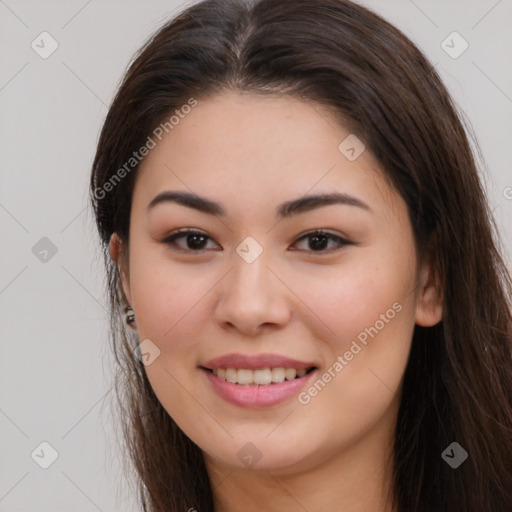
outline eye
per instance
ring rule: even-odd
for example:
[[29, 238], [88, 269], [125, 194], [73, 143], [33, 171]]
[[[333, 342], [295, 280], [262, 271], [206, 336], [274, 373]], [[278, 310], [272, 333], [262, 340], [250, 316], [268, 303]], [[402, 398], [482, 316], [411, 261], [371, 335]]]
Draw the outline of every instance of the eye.
[[204, 250], [206, 240], [210, 239], [210, 237], [204, 233], [198, 231], [187, 229], [183, 229], [176, 232], [163, 240], [162, 243], [172, 245], [179, 245], [175, 243], [178, 240], [185, 239], [186, 247], [177, 247], [186, 252], [199, 252]]
[[[307, 233], [301, 236], [296, 243], [305, 240], [309, 239], [308, 250], [312, 250], [314, 252], [330, 253], [334, 251], [339, 250], [350, 243], [348, 241], [334, 234], [321, 230], [315, 230], [315, 231]], [[326, 249], [330, 241], [334, 242], [339, 246], [334, 248]]]
[[[340, 249], [349, 244], [349, 242], [341, 237], [322, 230], [316, 230], [305, 234], [298, 238], [295, 244], [304, 241], [309, 240], [308, 247], [304, 250], [319, 253], [330, 253]], [[202, 232], [190, 229], [181, 229], [167, 237], [161, 242], [165, 244], [177, 246], [179, 250], [186, 252], [200, 252], [204, 250], [208, 240], [212, 240], [208, 235]], [[179, 245], [176, 241], [185, 239], [185, 247]], [[335, 242], [335, 247], [328, 248], [329, 242]]]

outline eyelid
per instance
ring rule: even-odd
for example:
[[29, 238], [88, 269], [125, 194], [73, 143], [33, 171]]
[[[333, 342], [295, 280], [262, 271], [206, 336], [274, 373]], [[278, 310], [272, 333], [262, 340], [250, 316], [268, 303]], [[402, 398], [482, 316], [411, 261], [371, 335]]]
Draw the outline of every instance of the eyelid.
[[328, 230], [328, 229], [319, 228], [315, 228], [315, 229], [310, 230], [303, 233], [297, 236], [296, 240], [298, 240], [306, 236], [310, 235], [317, 234], [335, 237], [345, 240], [345, 239], [341, 234], [337, 234]]
[[[213, 238], [209, 236], [206, 232], [193, 228], [181, 228], [174, 231], [163, 239], [161, 243], [169, 245], [173, 244], [176, 239], [185, 237], [185, 235], [197, 235], [202, 236], [208, 239], [213, 241]], [[184, 249], [177, 246], [177, 250], [182, 252], [195, 253], [199, 254], [204, 253], [205, 249], [196, 250]]]
[[322, 254], [326, 255], [340, 251], [345, 246], [350, 244], [349, 240], [343, 236], [336, 234], [321, 228], [317, 228], [306, 232], [300, 235], [295, 239], [295, 243], [300, 241], [310, 236], [317, 235], [328, 237], [330, 239], [336, 239], [339, 244], [338, 248], [333, 248], [321, 251], [305, 250], [305, 252], [322, 255]]

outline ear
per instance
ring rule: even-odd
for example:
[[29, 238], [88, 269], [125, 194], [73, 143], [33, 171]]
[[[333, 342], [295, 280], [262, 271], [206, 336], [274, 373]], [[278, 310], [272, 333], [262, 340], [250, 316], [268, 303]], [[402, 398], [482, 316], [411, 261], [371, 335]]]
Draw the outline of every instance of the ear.
[[435, 325], [442, 320], [443, 308], [443, 296], [441, 288], [441, 282], [439, 275], [431, 261], [426, 261], [420, 270], [419, 275], [415, 321], [416, 324], [423, 327], [430, 327]]
[[132, 305], [129, 278], [129, 274], [126, 263], [127, 259], [125, 254], [123, 254], [123, 249], [127, 250], [122, 247], [122, 242], [118, 235], [114, 232], [110, 238], [109, 247], [109, 252], [112, 260], [118, 268], [121, 278], [122, 289], [129, 305]]

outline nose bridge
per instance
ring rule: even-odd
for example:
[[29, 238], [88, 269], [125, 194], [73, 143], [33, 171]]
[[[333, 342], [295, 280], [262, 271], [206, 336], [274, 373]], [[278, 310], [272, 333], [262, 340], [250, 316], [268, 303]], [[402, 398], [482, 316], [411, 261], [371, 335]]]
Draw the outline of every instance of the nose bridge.
[[263, 251], [258, 257], [253, 260], [244, 258], [238, 254], [233, 256], [233, 262], [234, 268], [232, 272], [228, 293], [246, 301], [246, 303], [261, 303], [267, 300], [275, 284], [270, 282], [272, 277], [275, 278], [267, 267], [271, 265], [267, 251]]
[[263, 324], [281, 324], [287, 320], [289, 314], [286, 297], [286, 289], [270, 269], [273, 265], [269, 252], [263, 251], [254, 259], [245, 257], [247, 253], [240, 252], [245, 247], [241, 244], [232, 260], [233, 266], [232, 270], [220, 286], [220, 300], [217, 306], [217, 317], [219, 321], [231, 324], [244, 331], [253, 331]]

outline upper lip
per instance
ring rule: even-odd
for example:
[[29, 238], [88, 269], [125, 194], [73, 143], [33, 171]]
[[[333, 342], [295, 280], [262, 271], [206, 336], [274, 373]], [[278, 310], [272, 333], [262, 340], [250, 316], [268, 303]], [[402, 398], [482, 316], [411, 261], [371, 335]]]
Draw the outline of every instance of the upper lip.
[[317, 366], [312, 362], [307, 362], [294, 359], [276, 354], [264, 353], [256, 355], [246, 355], [239, 353], [231, 353], [210, 360], [204, 363], [203, 367], [208, 369], [229, 368], [253, 369], [252, 370], [267, 368], [276, 368], [280, 367], [285, 368], [306, 369]]

